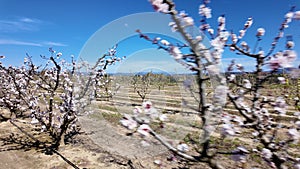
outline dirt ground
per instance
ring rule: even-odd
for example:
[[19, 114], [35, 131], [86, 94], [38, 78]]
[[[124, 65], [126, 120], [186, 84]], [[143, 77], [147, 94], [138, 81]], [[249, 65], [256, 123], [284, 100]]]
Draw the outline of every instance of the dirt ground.
[[[76, 136], [74, 143], [65, 145], [62, 145], [58, 151], [61, 155], [56, 154], [50, 155], [46, 155], [42, 150], [38, 150], [14, 144], [5, 144], [2, 139], [0, 141], [0, 169], [70, 169], [74, 168], [66, 162], [68, 160], [81, 169], [123, 169], [144, 168], [148, 169], [169, 168], [178, 168], [185, 165], [169, 161], [165, 158], [171, 154], [162, 146], [157, 142], [150, 141], [150, 146], [145, 147], [141, 144], [141, 140], [136, 137], [129, 137], [125, 135], [125, 128], [123, 132], [121, 128], [116, 128], [104, 121], [98, 121], [85, 116], [80, 118], [80, 122], [83, 128], [83, 134]], [[7, 121], [7, 122], [0, 122], [0, 138], [5, 138], [7, 138], [12, 132], [19, 136], [25, 136], [17, 128]], [[155, 159], [161, 162], [161, 166], [154, 163]], [[22, 127], [22, 122], [15, 122]]]

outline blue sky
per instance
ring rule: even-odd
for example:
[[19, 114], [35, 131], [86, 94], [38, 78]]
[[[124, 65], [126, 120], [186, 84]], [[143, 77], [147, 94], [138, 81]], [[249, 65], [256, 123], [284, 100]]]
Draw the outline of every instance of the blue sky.
[[[155, 48], [142, 40], [132, 40], [135, 33], [134, 30], [139, 28], [148, 32], [155, 29], [154, 33], [160, 31], [164, 32], [167, 28], [167, 20], [164, 15], [158, 24], [152, 20], [141, 17], [133, 21], [133, 23], [124, 23], [123, 27], [119, 27], [109, 33], [103, 33], [104, 27], [110, 28], [111, 23], [121, 18], [139, 13], [153, 12], [153, 9], [147, 0], [55, 0], [48, 1], [44, 0], [29, 0], [22, 2], [18, 0], [0, 0], [0, 54], [7, 57], [1, 61], [5, 64], [20, 65], [27, 53], [33, 56], [36, 61], [40, 63], [39, 54], [48, 55], [48, 48], [52, 47], [57, 51], [61, 51], [66, 59], [71, 55], [78, 56], [83, 53], [87, 45], [100, 31], [101, 38], [97, 37], [98, 44], [93, 47], [100, 52], [87, 57], [95, 58], [105, 51], [108, 46], [112, 46], [114, 42], [120, 42], [118, 53], [120, 55], [125, 55], [138, 58], [130, 60], [139, 61], [144, 59], [151, 68], [154, 64], [161, 65], [170, 71], [181, 71], [181, 67], [170, 59], [171, 58], [162, 52], [156, 52]], [[261, 44], [264, 50], [268, 48], [276, 34], [285, 14], [292, 5], [296, 5], [300, 11], [300, 0], [212, 0], [210, 6], [213, 10], [213, 17], [210, 21], [212, 25], [216, 25], [216, 19], [221, 14], [225, 14], [227, 23], [226, 28], [232, 30], [237, 33], [243, 26], [248, 17], [253, 16], [254, 22], [246, 37], [249, 45], [254, 44], [255, 33], [257, 28], [262, 27], [266, 28], [266, 34]], [[184, 10], [194, 18], [196, 22], [199, 21], [198, 12], [198, 7], [202, 0], [175, 0], [178, 10]], [[286, 34], [293, 34], [293, 38], [296, 44], [296, 51], [300, 55], [300, 21], [291, 24]], [[251, 62], [243, 57], [226, 52], [224, 55], [224, 66], [233, 58], [248, 65], [250, 71]], [[107, 39], [116, 39], [120, 30], [126, 32], [125, 29], [132, 32], [132, 34], [125, 33], [122, 39], [111, 41]], [[131, 63], [130, 69], [134, 70], [134, 65], [140, 65], [141, 62]], [[281, 39], [282, 44], [278, 49], [283, 46], [285, 39]], [[298, 58], [296, 64], [300, 63]], [[167, 62], [169, 66], [163, 64]], [[171, 63], [175, 63], [172, 68]]]

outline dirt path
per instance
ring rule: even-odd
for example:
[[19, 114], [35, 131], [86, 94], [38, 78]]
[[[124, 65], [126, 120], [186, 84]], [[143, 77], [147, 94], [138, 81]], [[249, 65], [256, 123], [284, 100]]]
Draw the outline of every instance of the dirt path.
[[152, 157], [167, 152], [166, 148], [153, 140], [150, 140], [150, 146], [143, 146], [141, 142], [143, 140], [138, 137], [134, 137], [126, 136], [124, 132], [122, 134], [122, 129], [119, 129], [113, 126], [104, 120], [98, 120], [90, 118], [87, 116], [82, 116], [78, 119], [84, 131], [91, 134], [88, 135], [93, 142], [98, 145], [105, 150], [113, 154], [115, 154], [131, 159], [138, 159]]

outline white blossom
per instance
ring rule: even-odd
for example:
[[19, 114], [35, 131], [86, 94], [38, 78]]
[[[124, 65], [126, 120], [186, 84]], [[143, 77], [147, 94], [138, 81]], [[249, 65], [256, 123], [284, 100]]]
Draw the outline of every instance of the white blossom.
[[234, 74], [230, 74], [230, 76], [228, 78], [229, 81], [231, 82], [235, 80], [236, 76]]
[[231, 34], [231, 37], [233, 44], [236, 44], [238, 40], [238, 38], [236, 34]]
[[184, 17], [183, 20], [184, 25], [187, 26], [193, 26], [194, 25], [194, 21], [192, 17]]
[[298, 128], [300, 128], [300, 121], [296, 121], [295, 123]]
[[59, 52], [55, 55], [58, 57], [62, 56], [62, 54], [63, 53]]
[[219, 16], [218, 19], [219, 24], [225, 24], [225, 17], [223, 16]]
[[288, 12], [285, 16], [286, 19], [292, 19], [294, 15], [294, 13], [292, 12]]
[[214, 30], [211, 28], [210, 28], [206, 31], [208, 31], [208, 33], [213, 35], [214, 34]]
[[268, 160], [272, 158], [272, 154], [271, 150], [267, 149], [268, 148], [263, 148], [261, 154], [263, 158], [268, 159]]
[[167, 46], [171, 44], [166, 40], [165, 41], [164, 39], [160, 41], [163, 45]]
[[249, 151], [243, 147], [237, 147], [237, 149], [233, 150], [233, 155], [231, 157], [232, 160], [239, 162], [245, 162], [246, 160], [246, 154], [250, 152]]
[[162, 122], [167, 120], [168, 118], [166, 114], [163, 114], [159, 116], [159, 120], [162, 121]]
[[293, 50], [286, 50], [283, 52], [283, 56], [286, 57], [288, 63], [290, 64], [294, 61], [295, 61], [297, 57], [297, 53]]
[[259, 28], [258, 27], [256, 36], [264, 36], [265, 32], [265, 29], [263, 28]]
[[253, 18], [249, 17], [251, 18], [248, 18], [248, 19], [244, 25], [245, 29], [246, 28], [252, 27], [251, 26], [253, 23]]
[[238, 39], [242, 39], [243, 38], [245, 34], [245, 30], [240, 30], [239, 33]]
[[300, 133], [296, 130], [298, 129], [293, 128], [288, 130], [288, 134], [292, 140], [298, 141], [300, 137]]
[[30, 123], [33, 124], [38, 124], [40, 122], [34, 117], [33, 117]]
[[250, 81], [247, 79], [245, 79], [243, 80], [244, 84], [243, 86], [247, 89], [251, 89], [252, 85]]
[[180, 143], [177, 147], [178, 150], [182, 152], [186, 152], [190, 150], [189, 149], [188, 145], [184, 143]]
[[294, 165], [294, 169], [300, 169], [300, 163]]
[[202, 17], [203, 16], [207, 18], [211, 18], [212, 17], [211, 13], [211, 9], [208, 7], [207, 7], [203, 4], [202, 3], [199, 7], [199, 13]]
[[154, 160], [154, 164], [158, 165], [158, 166], [162, 165], [162, 164], [161, 160]]
[[224, 136], [234, 136], [235, 134], [235, 130], [232, 124], [223, 124], [221, 130], [221, 134]]
[[278, 77], [277, 79], [279, 80], [281, 84], [285, 84], [286, 80], [285, 82], [286, 79], [283, 77]]
[[296, 20], [300, 20], [300, 11], [296, 11], [294, 14], [293, 18]]
[[170, 53], [174, 58], [175, 59], [177, 60], [182, 59], [183, 54], [182, 53], [179, 48], [175, 46], [171, 46], [170, 49]]
[[293, 48], [295, 45], [293, 41], [287, 41], [286, 46], [288, 49]]

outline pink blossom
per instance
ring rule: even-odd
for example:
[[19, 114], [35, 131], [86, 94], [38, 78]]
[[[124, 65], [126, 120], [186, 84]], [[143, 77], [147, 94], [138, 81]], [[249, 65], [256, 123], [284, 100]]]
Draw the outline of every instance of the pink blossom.
[[163, 0], [150, 0], [150, 3], [151, 1], [153, 7], [155, 11], [164, 13], [168, 13], [169, 11], [169, 5], [165, 3], [163, 3]]
[[148, 126], [150, 125], [144, 124], [143, 124], [139, 126], [137, 130], [137, 132], [141, 134], [142, 136], [146, 137], [150, 135], [149, 132], [150, 134], [151, 128]]
[[132, 130], [136, 128], [137, 127], [137, 123], [136, 121], [132, 119], [132, 117], [127, 114], [125, 114], [123, 118], [123, 119], [120, 120], [120, 122], [122, 125], [130, 130]]
[[133, 110], [134, 115], [135, 114], [139, 114], [143, 112], [142, 111], [139, 107], [135, 107]]
[[142, 107], [143, 105], [143, 108], [147, 110], [147, 109], [151, 109], [152, 107], [152, 102], [148, 101], [144, 102], [143, 101]]

